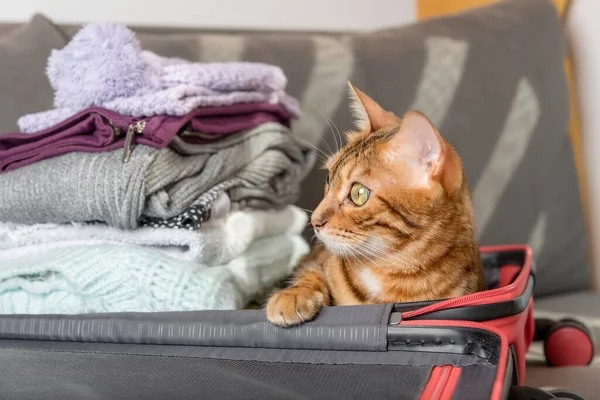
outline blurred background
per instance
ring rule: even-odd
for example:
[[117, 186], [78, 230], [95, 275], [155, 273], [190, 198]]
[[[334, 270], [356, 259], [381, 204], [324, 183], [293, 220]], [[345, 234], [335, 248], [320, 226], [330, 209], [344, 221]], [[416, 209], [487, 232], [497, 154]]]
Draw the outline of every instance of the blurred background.
[[[536, 288], [536, 315], [554, 318], [577, 316], [600, 332], [600, 229], [600, 113], [595, 109], [600, 103], [600, 0], [329, 0], [174, 0], [153, 3], [147, 0], [109, 0], [90, 2], [70, 0], [23, 0], [4, 3], [0, 19], [0, 130], [15, 131], [18, 117], [53, 107], [53, 94], [44, 72], [50, 50], [64, 47], [84, 23], [109, 21], [126, 24], [134, 30], [143, 48], [163, 56], [183, 58], [201, 62], [258, 61], [280, 66], [287, 78], [286, 92], [299, 100], [302, 116], [292, 123], [291, 131], [303, 141], [326, 153], [339, 144], [337, 133], [352, 127], [347, 107], [347, 80], [351, 80], [388, 109], [401, 116], [410, 107], [424, 111], [459, 149], [474, 194], [480, 242], [487, 245], [526, 243], [533, 248], [537, 265]], [[593, 380], [573, 382], [583, 376], [595, 376], [587, 370], [553, 372], [539, 366], [530, 370], [530, 384], [546, 386], [561, 382], [594, 395]], [[311, 211], [320, 200], [325, 173], [315, 167], [303, 180], [296, 205]], [[534, 349], [530, 358], [541, 358], [541, 349]]]
[[169, 1], [167, 7], [152, 5], [143, 0], [109, 0], [98, 3], [91, 2], [84, 4], [74, 0], [28, 0], [10, 4], [0, 18], [6, 21], [20, 22], [28, 20], [34, 13], [41, 12], [59, 23], [76, 23], [96, 21], [111, 21], [137, 25], [203, 28], [293, 30], [315, 30], [338, 31], [362, 29], [371, 29], [396, 25], [414, 20], [416, 13], [416, 4], [411, 0], [374, 0], [370, 1], [348, 0], [330, 0], [326, 1], [310, 0], [297, 2], [289, 1], [265, 0], [248, 1], [240, 0], [208, 0], [200, 2], [189, 0], [179, 0]]

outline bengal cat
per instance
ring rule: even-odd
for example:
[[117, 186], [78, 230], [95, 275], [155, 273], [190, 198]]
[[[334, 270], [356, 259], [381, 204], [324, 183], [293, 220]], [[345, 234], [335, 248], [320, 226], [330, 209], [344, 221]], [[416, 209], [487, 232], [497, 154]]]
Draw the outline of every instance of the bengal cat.
[[350, 84], [351, 104], [357, 120], [357, 131], [347, 133], [347, 144], [327, 161], [326, 166], [329, 172], [324, 197], [312, 215], [311, 222], [320, 243], [297, 266], [289, 287], [274, 294], [268, 301], [266, 310], [269, 321], [283, 327], [298, 325], [314, 318], [323, 306], [424, 301], [460, 296], [486, 289], [477, 243], [473, 207], [469, 188], [458, 153], [423, 114], [409, 110], [402, 119], [384, 109], [368, 96]]

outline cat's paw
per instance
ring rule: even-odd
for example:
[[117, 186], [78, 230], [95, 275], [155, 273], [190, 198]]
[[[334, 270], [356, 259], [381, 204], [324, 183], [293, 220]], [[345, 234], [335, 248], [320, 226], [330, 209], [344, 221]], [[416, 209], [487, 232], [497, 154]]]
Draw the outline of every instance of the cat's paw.
[[311, 320], [316, 316], [324, 305], [324, 295], [320, 292], [301, 287], [291, 287], [283, 290], [274, 294], [269, 300], [266, 307], [267, 317], [270, 322], [278, 326], [285, 327], [295, 326]]

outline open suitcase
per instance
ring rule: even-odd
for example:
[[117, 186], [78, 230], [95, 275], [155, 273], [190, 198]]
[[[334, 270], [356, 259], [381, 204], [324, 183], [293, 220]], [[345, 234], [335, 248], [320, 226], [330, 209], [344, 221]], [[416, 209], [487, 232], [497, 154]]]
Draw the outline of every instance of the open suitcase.
[[[580, 398], [567, 392], [555, 394], [521, 387], [525, 373], [525, 354], [535, 335], [532, 294], [534, 285], [531, 251], [527, 246], [483, 247], [481, 253], [486, 269], [486, 280], [491, 290], [448, 300], [430, 302], [325, 308], [315, 321], [290, 329], [278, 328], [267, 322], [263, 311], [201, 311], [197, 312], [66, 315], [0, 315], [0, 399], [298, 399], [302, 398], [337, 399], [518, 399]], [[589, 333], [582, 328], [557, 336], [563, 340], [570, 335], [583, 332], [590, 343]], [[544, 332], [546, 336], [559, 330], [556, 326]], [[558, 327], [574, 328], [566, 322]]]

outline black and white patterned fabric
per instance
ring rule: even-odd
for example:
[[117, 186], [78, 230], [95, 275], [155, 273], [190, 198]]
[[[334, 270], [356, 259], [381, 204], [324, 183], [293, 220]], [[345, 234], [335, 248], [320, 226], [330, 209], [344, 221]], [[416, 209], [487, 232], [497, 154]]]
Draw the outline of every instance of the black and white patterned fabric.
[[182, 214], [169, 219], [163, 219], [151, 217], [143, 217], [140, 221], [140, 226], [147, 227], [181, 229], [190, 230], [196, 230], [205, 222], [209, 220], [210, 216], [210, 210], [203, 205], [194, 205]]

